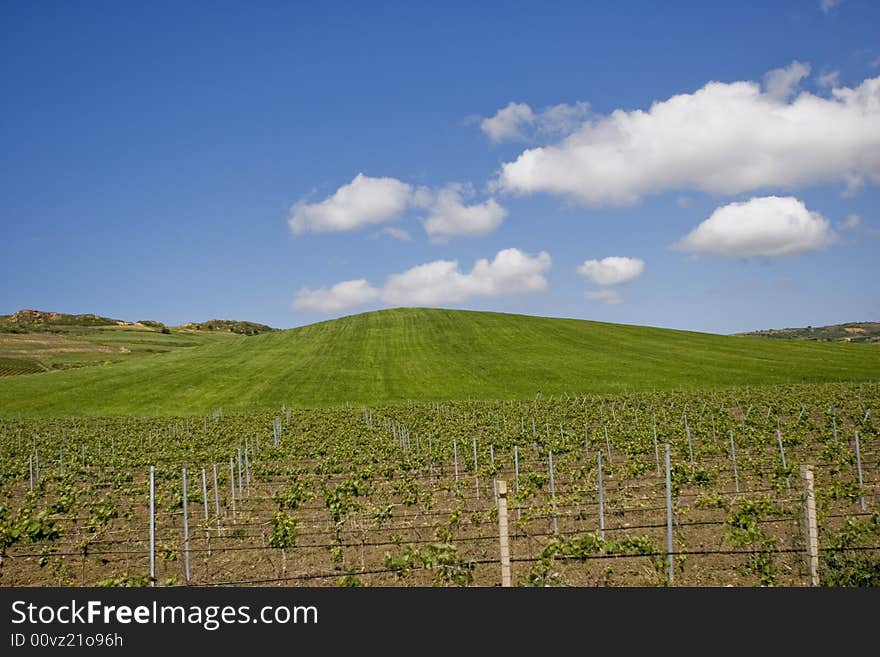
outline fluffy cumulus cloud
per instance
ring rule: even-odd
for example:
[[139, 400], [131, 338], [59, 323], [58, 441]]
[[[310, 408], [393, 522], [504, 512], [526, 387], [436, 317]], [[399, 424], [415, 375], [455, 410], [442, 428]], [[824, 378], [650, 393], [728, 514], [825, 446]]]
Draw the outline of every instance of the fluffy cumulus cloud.
[[482, 203], [466, 204], [465, 199], [473, 196], [473, 189], [468, 185], [452, 184], [434, 193], [423, 193], [422, 203], [429, 209], [429, 214], [424, 222], [425, 231], [433, 241], [444, 241], [453, 236], [472, 236], [483, 235], [493, 231], [501, 224], [508, 212], [493, 197]]
[[743, 81], [730, 83], [711, 82], [693, 93], [676, 95], [645, 110], [619, 111], [583, 122], [577, 130], [556, 144], [524, 150], [515, 160], [503, 164], [493, 187], [513, 194], [554, 193], [586, 205], [631, 204], [644, 195], [670, 190], [696, 190], [717, 194], [733, 194], [774, 187], [790, 188], [820, 182], [843, 181], [854, 190], [866, 180], [880, 181], [880, 77], [868, 79], [855, 88], [833, 88], [827, 98], [804, 92], [788, 99], [807, 66], [797, 61], [779, 72], [772, 72], [764, 89], [756, 82]]
[[416, 266], [401, 273], [390, 275], [382, 288], [374, 288], [364, 279], [341, 282], [331, 287], [314, 290], [303, 289], [298, 292], [293, 303], [294, 308], [330, 312], [336, 312], [377, 300], [389, 305], [433, 306], [459, 302], [474, 296], [492, 297], [544, 291], [548, 287], [545, 275], [552, 265], [550, 255], [543, 251], [533, 256], [513, 247], [498, 252], [493, 260], [481, 259], [476, 262], [470, 272], [463, 272], [455, 260], [439, 260]]
[[440, 260], [414, 267], [402, 273], [390, 276], [383, 290], [383, 300], [390, 305], [437, 305], [461, 301], [472, 296], [503, 296], [520, 293], [545, 291], [547, 284], [544, 274], [551, 266], [551, 257], [544, 251], [533, 257], [515, 248], [509, 248], [498, 252], [493, 260], [481, 259], [476, 262], [470, 273], [461, 272], [457, 261]]
[[581, 100], [573, 104], [564, 103], [544, 108], [538, 111], [533, 110], [528, 104], [512, 102], [497, 111], [492, 117], [484, 118], [480, 124], [481, 129], [490, 141], [497, 143], [505, 141], [525, 141], [537, 135], [563, 135], [568, 134], [578, 128], [589, 114], [589, 104]]
[[585, 291], [584, 296], [587, 300], [612, 305], [623, 303], [623, 297], [618, 291], [611, 289], [600, 289], [598, 290]]
[[409, 203], [413, 191], [411, 186], [397, 179], [388, 177], [378, 178], [368, 177], [359, 172], [351, 182], [342, 186], [331, 196], [319, 202], [313, 203], [299, 202], [292, 206], [288, 223], [293, 234], [298, 235], [307, 232], [349, 231], [373, 224], [383, 223], [397, 218], [405, 209]]
[[719, 207], [710, 216], [674, 246], [681, 251], [700, 254], [712, 254], [733, 257], [773, 257], [790, 255], [822, 249], [837, 240], [837, 236], [830, 227], [830, 222], [819, 213], [809, 211], [803, 202], [793, 197], [768, 196], [756, 198]]
[[[309, 232], [350, 231], [395, 220], [407, 209], [419, 208], [429, 213], [423, 225], [431, 240], [444, 241], [454, 236], [469, 236], [482, 235], [495, 230], [501, 223], [508, 212], [493, 198], [468, 205], [465, 201], [475, 195], [472, 185], [452, 183], [438, 190], [413, 186], [394, 178], [372, 178], [359, 173], [352, 182], [344, 185], [326, 199], [313, 203], [301, 201], [292, 206], [288, 222], [293, 235]], [[401, 241], [408, 241], [412, 238], [405, 229], [385, 227], [381, 232]]]
[[578, 273], [587, 278], [597, 285], [613, 285], [629, 283], [644, 272], [645, 263], [642, 259], [627, 257], [610, 256], [599, 260], [587, 260], [577, 269]]
[[338, 283], [329, 288], [321, 288], [314, 290], [303, 288], [296, 294], [293, 304], [294, 309], [309, 310], [315, 310], [323, 312], [336, 312], [373, 301], [380, 296], [380, 291], [369, 285], [365, 279], [358, 279]]

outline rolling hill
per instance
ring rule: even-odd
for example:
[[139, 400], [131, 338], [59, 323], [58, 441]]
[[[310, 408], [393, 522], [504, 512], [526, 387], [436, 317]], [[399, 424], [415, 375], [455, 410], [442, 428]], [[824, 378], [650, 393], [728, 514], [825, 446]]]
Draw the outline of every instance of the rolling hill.
[[475, 398], [531, 398], [538, 394], [613, 392], [634, 390], [880, 379], [880, 350], [870, 345], [767, 340], [595, 322], [482, 312], [429, 309], [393, 309], [355, 315], [293, 329], [252, 336], [232, 335], [214, 343], [97, 367], [0, 378], [0, 416], [206, 414], [213, 409], [278, 408], [282, 405], [312, 406], [342, 403], [374, 403], [410, 399], [433, 400]]

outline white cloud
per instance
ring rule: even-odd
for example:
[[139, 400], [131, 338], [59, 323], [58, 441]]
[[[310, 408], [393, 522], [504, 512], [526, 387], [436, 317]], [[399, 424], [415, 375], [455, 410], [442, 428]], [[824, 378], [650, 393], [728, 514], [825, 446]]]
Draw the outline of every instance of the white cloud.
[[407, 230], [395, 227], [386, 227], [382, 229], [381, 233], [386, 234], [395, 239], [402, 241], [410, 241], [413, 239]]
[[717, 208], [710, 216], [676, 244], [675, 248], [685, 252], [711, 254], [733, 257], [782, 256], [823, 249], [838, 238], [830, 227], [829, 221], [819, 213], [809, 211], [801, 201], [793, 197], [769, 196], [749, 199], [749, 201], [733, 203]]
[[601, 290], [585, 291], [584, 296], [587, 300], [594, 301], [606, 304], [618, 304], [622, 303], [623, 299], [622, 295], [618, 291], [611, 289], [599, 289]]
[[301, 200], [292, 206], [288, 223], [294, 236], [305, 232], [322, 232], [354, 230], [367, 225], [387, 222], [398, 217], [406, 207], [412, 193], [412, 186], [394, 178], [374, 178], [358, 173], [351, 183], [342, 186], [331, 196], [317, 203], [307, 203]]
[[401, 273], [390, 275], [382, 288], [371, 287], [365, 279], [341, 282], [328, 289], [299, 290], [294, 301], [294, 308], [334, 312], [379, 299], [386, 305], [404, 305], [433, 306], [459, 302], [473, 296], [491, 297], [544, 291], [548, 287], [544, 273], [553, 265], [549, 254], [543, 251], [533, 256], [514, 248], [500, 250], [493, 260], [479, 259], [469, 273], [462, 272], [456, 260], [439, 260], [416, 266]]
[[820, 7], [823, 12], [824, 13], [828, 14], [842, 2], [842, 0], [820, 0]]
[[[292, 207], [288, 222], [293, 235], [309, 232], [349, 231], [394, 220], [410, 207], [427, 208], [429, 215], [424, 223], [425, 230], [433, 240], [442, 241], [457, 235], [483, 235], [497, 228], [508, 212], [493, 198], [481, 203], [465, 204], [464, 199], [474, 197], [474, 191], [471, 185], [452, 183], [438, 190], [413, 186], [394, 178], [372, 178], [359, 173], [352, 182], [342, 186], [331, 196], [317, 203], [298, 202]], [[406, 230], [387, 226], [381, 232], [403, 241], [410, 241], [411, 237]]]
[[544, 274], [551, 266], [551, 257], [544, 251], [533, 257], [514, 248], [499, 251], [492, 262], [485, 259], [478, 259], [470, 273], [463, 273], [459, 268], [457, 261], [440, 260], [414, 267], [400, 274], [391, 275], [383, 289], [382, 300], [391, 305], [438, 305], [461, 301], [472, 296], [502, 296], [527, 292], [539, 292], [546, 289], [547, 283]]
[[819, 86], [827, 88], [833, 88], [839, 86], [840, 82], [840, 70], [832, 70], [821, 73], [817, 78], [817, 82]]
[[[644, 271], [645, 263], [642, 259], [628, 257], [611, 256], [598, 260], [586, 260], [577, 268], [577, 272], [599, 286], [609, 286], [626, 284], [636, 279]], [[605, 287], [599, 289], [586, 291], [583, 296], [588, 300], [606, 304], [620, 304], [624, 301], [622, 294], [617, 290]]]
[[764, 79], [764, 85], [767, 95], [775, 99], [782, 101], [787, 100], [795, 92], [800, 81], [810, 73], [811, 68], [808, 63], [804, 63], [794, 60], [789, 66], [772, 70], [765, 74]]
[[429, 215], [424, 222], [424, 228], [430, 238], [435, 241], [443, 241], [452, 236], [474, 236], [486, 234], [496, 229], [502, 222], [508, 211], [491, 198], [484, 202], [468, 205], [464, 204], [464, 197], [473, 197], [473, 190], [470, 186], [453, 183], [424, 199], [420, 202], [429, 208]]
[[536, 118], [529, 104], [510, 102], [507, 106], [499, 110], [491, 117], [483, 119], [480, 125], [482, 130], [490, 140], [496, 143], [507, 140], [520, 140], [524, 139], [523, 129], [533, 123]]
[[[557, 144], [524, 150], [515, 161], [503, 163], [495, 188], [514, 194], [553, 193], [590, 205], [635, 203], [641, 196], [668, 190], [697, 190], [718, 194], [734, 194], [773, 187], [792, 188], [805, 184], [845, 180], [851, 190], [867, 179], [880, 182], [880, 77], [865, 80], [857, 88], [834, 88], [829, 99], [804, 92], [789, 102], [763, 91], [756, 82], [709, 83], [694, 93], [678, 95], [652, 105], [648, 110], [618, 111], [591, 120]], [[781, 82], [776, 93], [785, 91]]]
[[293, 302], [293, 308], [304, 310], [317, 310], [323, 312], [335, 312], [376, 300], [380, 294], [380, 290], [370, 286], [364, 278], [337, 283], [330, 288], [320, 288], [316, 290], [305, 288], [298, 291]]
[[481, 121], [481, 129], [492, 142], [498, 143], [504, 141], [526, 141], [535, 133], [547, 135], [566, 135], [579, 127], [589, 114], [589, 103], [578, 101], [573, 104], [559, 104], [547, 107], [535, 112], [528, 104], [511, 102], [492, 116]]
[[436, 260], [432, 262], [416, 266], [400, 274], [391, 275], [383, 290], [383, 300], [392, 305], [422, 305], [427, 306], [459, 301], [467, 296], [468, 279], [459, 269], [457, 261]]
[[857, 228], [861, 223], [861, 217], [856, 214], [849, 214], [846, 218], [841, 224], [842, 229], [851, 230]]
[[636, 258], [611, 256], [598, 260], [587, 260], [577, 268], [577, 272], [583, 276], [588, 278], [597, 285], [613, 285], [629, 283], [643, 273], [645, 265], [644, 260]]

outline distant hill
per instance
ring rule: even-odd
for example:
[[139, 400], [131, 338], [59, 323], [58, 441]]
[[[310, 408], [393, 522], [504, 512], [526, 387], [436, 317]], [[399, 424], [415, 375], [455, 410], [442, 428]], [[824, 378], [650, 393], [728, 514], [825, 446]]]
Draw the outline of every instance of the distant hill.
[[757, 339], [588, 321], [481, 312], [417, 308], [401, 308], [354, 315], [301, 327], [248, 337], [212, 330], [148, 334], [159, 338], [188, 337], [205, 341], [204, 345], [97, 367], [0, 378], [0, 415], [204, 415], [215, 409], [278, 409], [281, 405], [314, 406], [420, 400], [483, 399], [523, 399], [566, 393], [617, 393], [628, 390], [709, 389], [720, 386], [880, 380], [880, 350], [872, 345]]
[[0, 315], [0, 332], [15, 332], [50, 331], [58, 328], [74, 326], [87, 327], [125, 325], [126, 322], [93, 314], [69, 314], [28, 309], [22, 309], [10, 315]]
[[207, 322], [187, 324], [181, 327], [169, 327], [161, 322], [150, 320], [131, 322], [90, 314], [70, 314], [28, 309], [23, 309], [9, 315], [0, 315], [0, 377], [97, 366], [129, 361], [143, 357], [225, 341], [276, 330], [263, 324], [230, 320], [211, 320]]
[[[15, 333], [41, 331], [63, 331], [72, 327], [128, 326], [160, 330], [167, 328], [164, 323], [152, 320], [140, 320], [136, 322], [129, 322], [93, 314], [70, 314], [28, 309], [21, 309], [10, 315], [0, 315], [0, 332], [11, 332]], [[253, 322], [234, 320], [212, 319], [204, 322], [191, 322], [170, 328], [180, 330], [224, 331], [244, 335], [254, 335], [278, 330], [268, 325]]]
[[761, 330], [736, 334], [744, 336], [832, 342], [847, 342], [880, 343], [880, 322], [854, 322], [820, 327], [789, 328]]
[[224, 331], [244, 335], [255, 335], [279, 330], [270, 326], [258, 323], [244, 321], [213, 319], [205, 322], [184, 324], [176, 328], [183, 330]]

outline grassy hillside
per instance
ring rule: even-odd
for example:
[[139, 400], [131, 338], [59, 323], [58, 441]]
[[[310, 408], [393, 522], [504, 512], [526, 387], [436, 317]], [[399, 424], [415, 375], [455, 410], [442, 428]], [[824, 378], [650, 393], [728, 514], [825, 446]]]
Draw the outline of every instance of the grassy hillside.
[[871, 345], [795, 342], [725, 336], [584, 321], [490, 313], [428, 309], [398, 309], [361, 314], [299, 328], [249, 337], [232, 335], [218, 343], [100, 367], [0, 378], [0, 415], [113, 414], [204, 414], [215, 408], [278, 408], [282, 405], [321, 405], [348, 401], [368, 403], [408, 399], [519, 398], [562, 393], [613, 392], [628, 389], [701, 388], [733, 385], [880, 379], [880, 350]]

